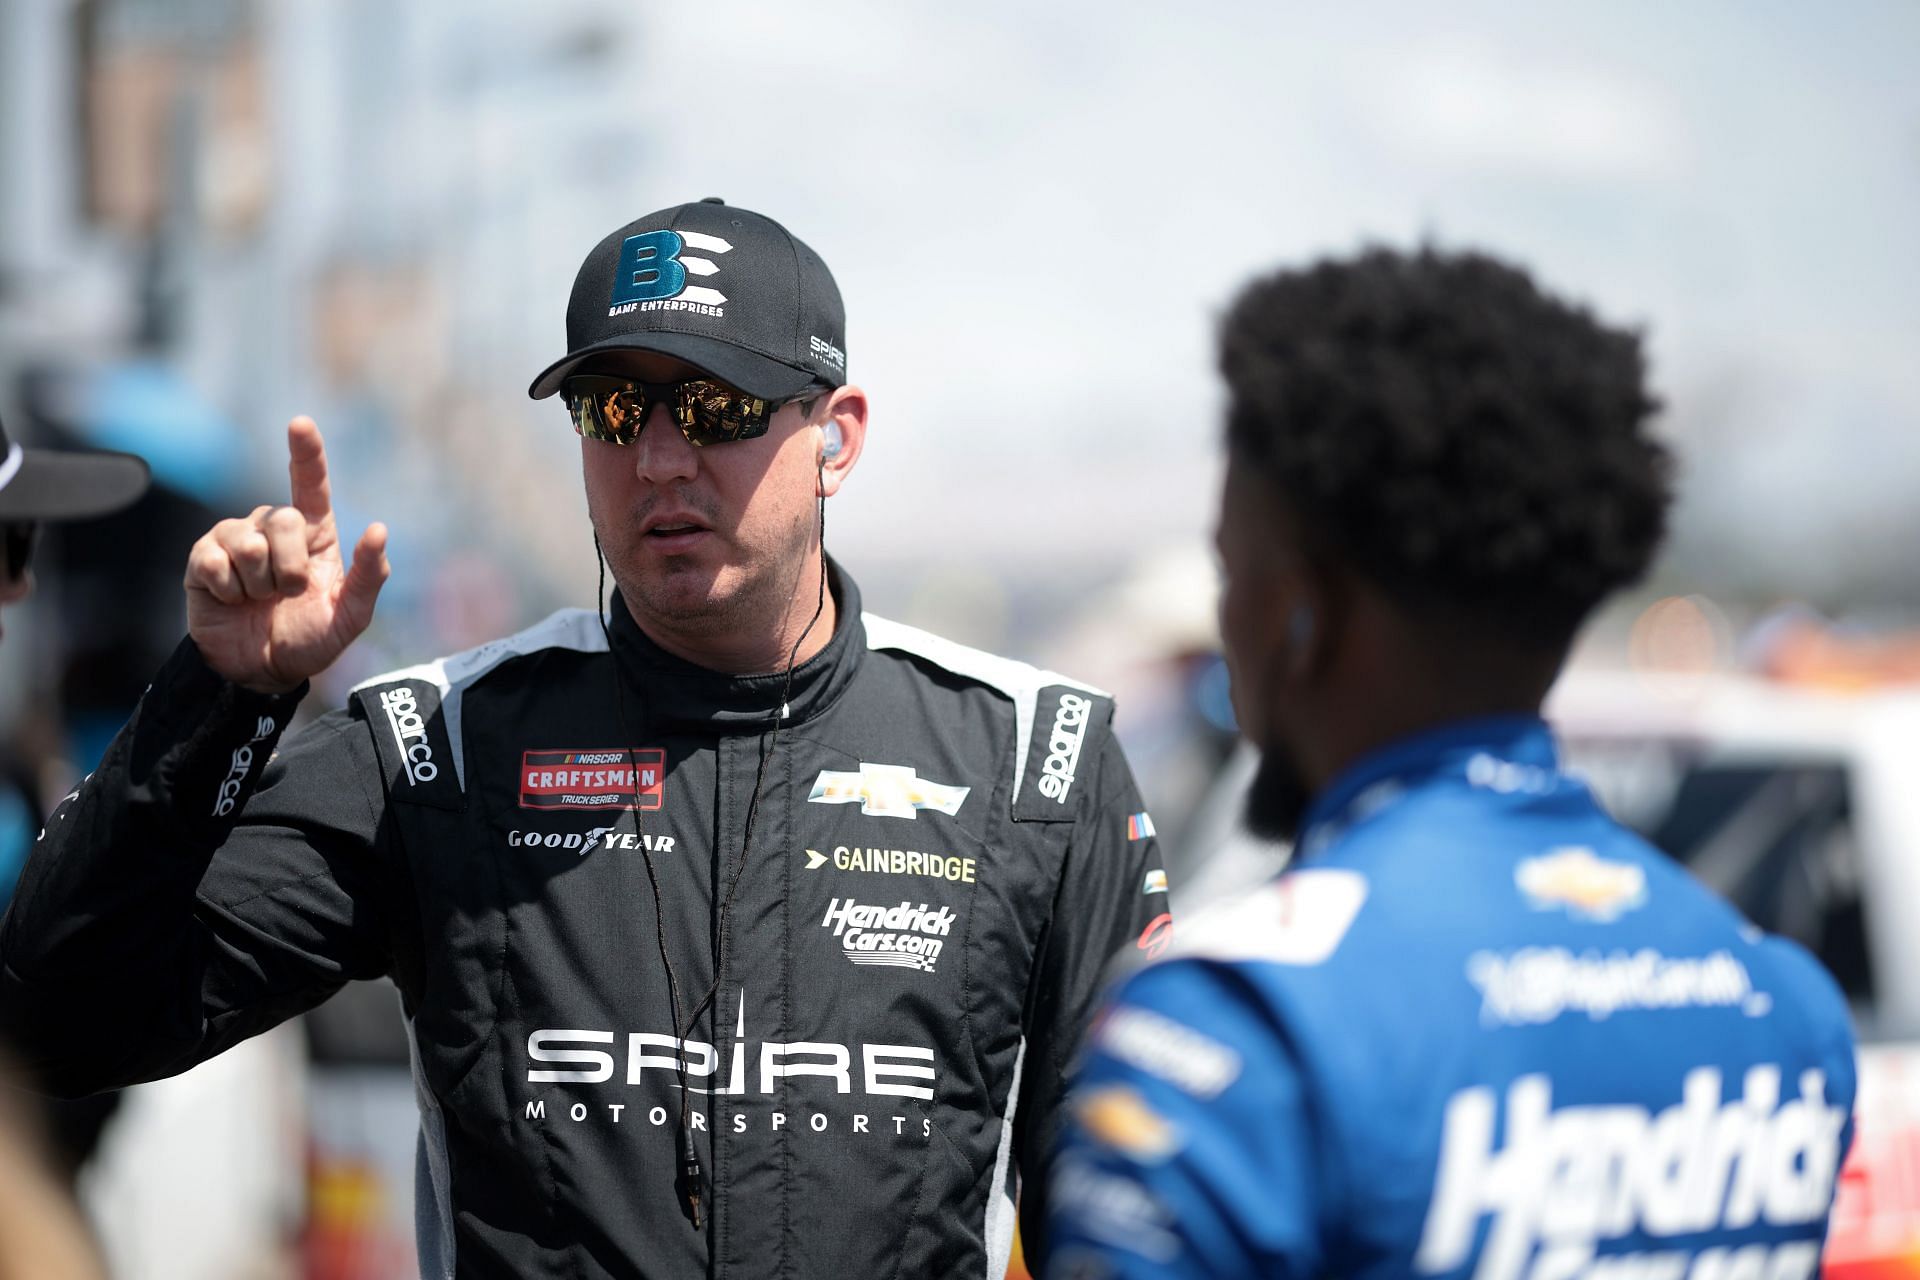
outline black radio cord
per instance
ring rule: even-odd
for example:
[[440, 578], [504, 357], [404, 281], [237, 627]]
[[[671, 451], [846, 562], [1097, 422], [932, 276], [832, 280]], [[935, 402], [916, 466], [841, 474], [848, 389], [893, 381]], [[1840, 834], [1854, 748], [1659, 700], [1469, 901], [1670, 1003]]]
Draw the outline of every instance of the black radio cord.
[[[677, 1150], [680, 1167], [676, 1182], [683, 1206], [696, 1230], [701, 1226], [700, 1203], [701, 1170], [690, 1130], [684, 1032], [676, 1030], [674, 1053], [680, 1103]], [[635, 833], [638, 837], [638, 814], [641, 802], [634, 739], [625, 713], [624, 688], [618, 653], [613, 643], [606, 616], [606, 560], [596, 530], [594, 537], [598, 570], [596, 613], [614, 670], [616, 715], [622, 738], [622, 749], [631, 772]], [[667, 947], [663, 902], [656, 869], [647, 841], [643, 838], [639, 842], [654, 902], [658, 951], [667, 982], [671, 1015], [677, 1029], [681, 1022], [677, 977]]]
[[823, 486], [818, 501], [817, 527], [819, 542], [820, 570], [816, 608], [806, 627], [792, 644], [786, 666], [780, 701], [773, 713], [770, 733], [763, 737], [754, 786], [746, 815], [740, 852], [732, 869], [720, 914], [719, 951], [716, 960], [714, 981], [690, 1011], [688, 1025], [678, 1034], [685, 1035], [717, 992], [720, 983], [719, 958], [724, 956], [729, 933], [731, 908], [747, 859], [768, 763], [777, 746], [780, 728], [790, 709], [788, 705], [798, 650], [823, 615], [827, 583], [826, 559], [824, 551], [824, 493]]
[[[641, 840], [641, 850], [654, 900], [658, 949], [668, 986], [671, 1013], [675, 1024], [675, 1057], [680, 1107], [677, 1138], [678, 1171], [676, 1185], [683, 1209], [696, 1231], [701, 1227], [704, 1174], [692, 1133], [684, 1040], [718, 991], [730, 928], [731, 908], [747, 861], [768, 764], [777, 747], [780, 727], [790, 712], [789, 702], [798, 651], [824, 614], [827, 586], [827, 565], [824, 547], [825, 507], [823, 461], [817, 497], [817, 548], [820, 564], [815, 612], [791, 647], [785, 667], [780, 700], [772, 712], [770, 732], [762, 738], [754, 785], [745, 817], [740, 852], [735, 858], [719, 913], [719, 929], [713, 961], [714, 981], [682, 1020], [677, 981], [667, 946], [662, 897], [651, 852]], [[624, 684], [606, 616], [606, 562], [596, 531], [594, 539], [599, 570], [596, 612], [613, 666], [616, 690], [616, 713], [633, 782], [636, 830], [640, 799], [634, 741], [624, 713]]]

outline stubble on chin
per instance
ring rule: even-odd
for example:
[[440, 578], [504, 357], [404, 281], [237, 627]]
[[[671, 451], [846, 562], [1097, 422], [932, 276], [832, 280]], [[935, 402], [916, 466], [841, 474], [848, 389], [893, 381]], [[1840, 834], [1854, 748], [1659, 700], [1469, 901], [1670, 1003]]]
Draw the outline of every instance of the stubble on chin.
[[1300, 824], [1311, 798], [1311, 791], [1303, 773], [1284, 747], [1270, 746], [1263, 749], [1260, 762], [1247, 796], [1244, 816], [1247, 829], [1258, 838], [1280, 842], [1297, 840]]
[[[805, 554], [780, 554], [778, 563], [767, 564], [767, 548], [758, 555], [734, 536], [719, 535], [722, 544], [698, 553], [663, 557], [647, 554], [642, 525], [646, 513], [643, 509], [622, 531], [621, 552], [604, 545], [611, 571], [636, 620], [646, 629], [665, 629], [685, 639], [736, 639], [746, 630], [767, 626], [787, 608], [798, 585], [795, 571], [804, 568]], [[810, 509], [786, 534], [787, 541], [811, 549], [815, 515]], [[702, 517], [716, 527], [720, 522], [702, 512]]]
[[668, 557], [656, 567], [632, 567], [620, 576], [620, 587], [638, 621], [669, 625], [677, 631], [713, 634], [729, 630], [751, 612], [750, 589], [726, 564], [717, 567], [701, 564], [692, 557]]

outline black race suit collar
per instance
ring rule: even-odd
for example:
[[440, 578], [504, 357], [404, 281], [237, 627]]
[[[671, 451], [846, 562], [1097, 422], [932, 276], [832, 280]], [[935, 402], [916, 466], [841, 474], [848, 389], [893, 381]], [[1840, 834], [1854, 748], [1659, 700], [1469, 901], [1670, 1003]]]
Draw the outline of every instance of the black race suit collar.
[[[675, 732], [753, 733], [772, 729], [785, 679], [784, 672], [745, 677], [706, 668], [664, 651], [638, 627], [618, 590], [612, 593], [609, 624], [615, 655], [628, 688], [640, 687], [645, 706], [631, 708], [630, 713], [653, 729]], [[787, 703], [790, 710], [784, 726], [804, 723], [826, 710], [850, 684], [867, 649], [859, 590], [849, 575], [829, 556], [829, 585], [838, 609], [834, 634], [824, 650], [795, 668]]]

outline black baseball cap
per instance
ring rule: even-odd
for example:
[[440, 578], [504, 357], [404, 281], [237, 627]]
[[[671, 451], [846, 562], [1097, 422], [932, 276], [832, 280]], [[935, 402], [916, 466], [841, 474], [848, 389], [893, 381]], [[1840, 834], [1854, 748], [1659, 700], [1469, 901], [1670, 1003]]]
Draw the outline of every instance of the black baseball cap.
[[790, 399], [816, 383], [835, 388], [845, 383], [844, 310], [838, 288], [820, 256], [776, 221], [711, 197], [643, 216], [605, 237], [589, 254], [577, 274], [567, 310], [567, 355], [544, 370], [528, 388], [534, 400], [554, 395], [566, 378], [603, 353], [629, 349], [675, 357], [738, 389], [767, 400]]
[[146, 491], [150, 477], [147, 462], [135, 455], [117, 452], [72, 452], [25, 448], [10, 439], [0, 422], [0, 521], [17, 522], [73, 520], [105, 515], [129, 505]]

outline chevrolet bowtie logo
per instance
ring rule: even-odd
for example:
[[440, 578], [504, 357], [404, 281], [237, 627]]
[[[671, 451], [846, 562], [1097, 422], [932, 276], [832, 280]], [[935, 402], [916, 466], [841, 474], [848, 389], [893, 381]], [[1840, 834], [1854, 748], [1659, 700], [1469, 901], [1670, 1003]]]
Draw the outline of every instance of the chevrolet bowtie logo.
[[861, 803], [863, 815], [914, 818], [920, 809], [932, 809], [954, 816], [970, 792], [968, 787], [946, 785], [918, 778], [913, 767], [863, 763], [857, 772], [821, 771], [815, 783], [808, 802], [827, 804]]

